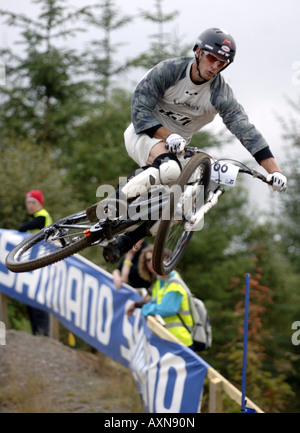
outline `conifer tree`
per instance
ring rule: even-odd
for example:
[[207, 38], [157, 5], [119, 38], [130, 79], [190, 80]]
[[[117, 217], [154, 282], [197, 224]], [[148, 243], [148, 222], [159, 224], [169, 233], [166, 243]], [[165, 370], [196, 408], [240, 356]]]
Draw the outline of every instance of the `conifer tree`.
[[[247, 362], [246, 378], [247, 382], [247, 396], [266, 412], [272, 413], [289, 411], [289, 401], [296, 396], [287, 380], [287, 372], [292, 371], [291, 358], [287, 358], [287, 353], [281, 359], [279, 350], [276, 356], [270, 358], [269, 346], [272, 340], [272, 330], [268, 325], [266, 317], [269, 309], [273, 308], [274, 302], [273, 295], [274, 291], [267, 285], [264, 270], [260, 265], [262, 256], [267, 254], [264, 244], [258, 244], [252, 247], [254, 268], [250, 280], [250, 293], [248, 327]], [[243, 340], [244, 332], [245, 306], [245, 286], [244, 279], [237, 278], [233, 283], [233, 287], [240, 288], [240, 298], [235, 307], [236, 322], [235, 331], [237, 336], [224, 347], [218, 357], [226, 364], [229, 378], [241, 390], [243, 353], [245, 349]]]
[[293, 111], [288, 120], [281, 119], [284, 132], [283, 136], [287, 141], [290, 146], [286, 153], [286, 162], [284, 166], [284, 171], [288, 179], [288, 187], [284, 194], [282, 194], [281, 205], [278, 210], [283, 212], [285, 218], [279, 228], [283, 244], [284, 244], [286, 253], [292, 262], [295, 270], [299, 275], [300, 271], [300, 209], [299, 205], [300, 199], [300, 170], [299, 166], [300, 146], [300, 129], [299, 125], [300, 115], [300, 98], [294, 101], [289, 100], [289, 104]]
[[89, 71], [95, 76], [94, 81], [96, 85], [96, 95], [105, 101], [108, 97], [113, 84], [113, 77], [118, 78], [119, 74], [126, 69], [126, 62], [123, 57], [120, 63], [119, 48], [125, 45], [125, 40], [114, 44], [112, 41], [112, 33], [119, 30], [132, 21], [132, 17], [121, 13], [116, 5], [114, 0], [102, 0], [100, 4], [96, 4], [94, 8], [100, 9], [99, 15], [91, 11], [87, 16], [87, 22], [99, 31], [99, 38], [92, 40], [89, 44], [88, 63], [89, 61]]
[[136, 58], [128, 61], [128, 65], [133, 66], [139, 66], [147, 69], [151, 68], [161, 61], [166, 60], [164, 59], [185, 55], [190, 47], [185, 46], [181, 42], [181, 37], [175, 27], [174, 33], [166, 33], [165, 28], [166, 24], [172, 23], [179, 13], [177, 10], [170, 13], [164, 13], [163, 8], [163, 0], [155, 0], [155, 9], [154, 14], [148, 11], [142, 10], [140, 14], [142, 18], [146, 21], [156, 24], [158, 29], [156, 33], [150, 36], [151, 41], [150, 47], [144, 50], [143, 53]]
[[79, 55], [72, 49], [59, 46], [65, 39], [76, 36], [82, 28], [71, 26], [75, 21], [86, 12], [87, 8], [77, 9], [71, 9], [65, 6], [67, 0], [33, 0], [40, 8], [38, 16], [33, 18], [23, 14], [17, 14], [1, 9], [0, 14], [4, 18], [7, 25], [20, 29], [21, 39], [17, 42], [22, 48], [17, 52], [10, 48], [0, 51], [6, 63], [7, 79], [7, 85], [1, 88], [2, 109], [0, 115], [0, 131], [2, 144], [10, 137], [21, 137], [53, 145], [66, 146], [74, 125], [83, 113], [86, 105], [85, 96], [87, 84], [74, 79], [82, 65]]

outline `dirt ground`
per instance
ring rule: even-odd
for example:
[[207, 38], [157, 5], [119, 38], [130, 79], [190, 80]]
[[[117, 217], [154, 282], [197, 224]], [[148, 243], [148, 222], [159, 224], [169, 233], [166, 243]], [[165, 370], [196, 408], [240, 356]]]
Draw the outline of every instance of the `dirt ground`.
[[76, 350], [50, 338], [39, 336], [34, 336], [28, 333], [12, 330], [8, 330], [6, 334], [6, 346], [0, 346], [0, 413], [143, 413], [144, 409], [134, 381], [129, 370], [104, 355]]

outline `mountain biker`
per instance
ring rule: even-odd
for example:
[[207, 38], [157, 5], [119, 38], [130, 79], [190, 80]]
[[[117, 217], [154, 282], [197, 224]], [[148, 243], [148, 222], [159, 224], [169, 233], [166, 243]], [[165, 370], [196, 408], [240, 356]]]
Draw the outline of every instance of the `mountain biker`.
[[[216, 114], [220, 115], [225, 125], [239, 140], [261, 166], [269, 173], [267, 179], [274, 180], [270, 190], [281, 192], [286, 189], [287, 180], [281, 171], [266, 141], [258, 130], [249, 121], [244, 109], [236, 100], [232, 90], [221, 74], [234, 60], [236, 52], [236, 44], [231, 35], [219, 28], [209, 28], [200, 34], [193, 48], [194, 58], [183, 57], [165, 60], [151, 69], [136, 87], [132, 99], [132, 122], [124, 133], [125, 145], [129, 155], [143, 170], [129, 180], [121, 191], [128, 198], [136, 197], [141, 187], [150, 189], [151, 185], [169, 184], [177, 180], [181, 172], [181, 164], [178, 158], [195, 133], [208, 123], [212, 122]], [[103, 254], [106, 261], [116, 263], [139, 239], [148, 235], [147, 224], [143, 223], [135, 231], [121, 235], [108, 247], [103, 249]]]

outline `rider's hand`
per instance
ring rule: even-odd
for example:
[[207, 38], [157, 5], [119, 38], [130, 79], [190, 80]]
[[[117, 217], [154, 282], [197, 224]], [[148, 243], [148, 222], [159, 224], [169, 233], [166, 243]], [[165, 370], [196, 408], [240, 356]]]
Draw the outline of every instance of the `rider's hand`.
[[270, 174], [267, 176], [267, 180], [268, 182], [272, 181], [272, 184], [270, 185], [269, 186], [271, 192], [278, 191], [278, 192], [282, 192], [286, 190], [287, 186], [287, 178], [282, 173], [278, 172], [273, 172], [275, 173]]
[[179, 135], [175, 133], [173, 133], [169, 135], [166, 140], [166, 146], [170, 153], [177, 154], [181, 153], [184, 149], [186, 144], [186, 140]]

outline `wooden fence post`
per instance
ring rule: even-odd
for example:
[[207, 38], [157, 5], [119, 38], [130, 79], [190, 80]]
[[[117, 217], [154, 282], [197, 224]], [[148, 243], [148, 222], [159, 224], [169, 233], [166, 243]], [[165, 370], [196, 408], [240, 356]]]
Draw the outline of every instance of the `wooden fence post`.
[[6, 295], [0, 292], [0, 321], [4, 322], [4, 323], [7, 329], [9, 327], [8, 318], [8, 299]]
[[210, 380], [209, 387], [209, 413], [222, 413], [222, 402], [223, 384], [222, 379], [218, 378], [214, 378]]
[[59, 340], [59, 329], [60, 323], [56, 317], [54, 315], [50, 314], [49, 317], [50, 324], [49, 328], [49, 336], [54, 339], [57, 340]]

